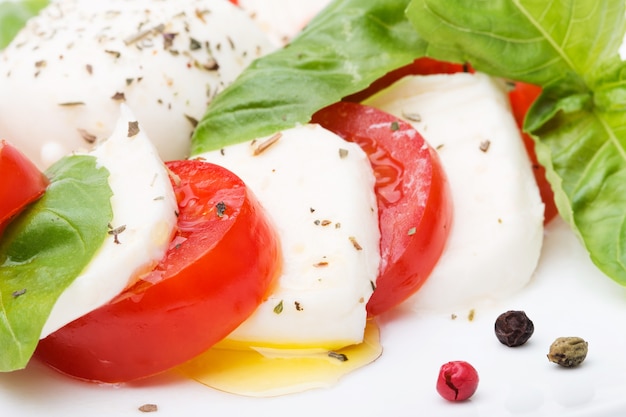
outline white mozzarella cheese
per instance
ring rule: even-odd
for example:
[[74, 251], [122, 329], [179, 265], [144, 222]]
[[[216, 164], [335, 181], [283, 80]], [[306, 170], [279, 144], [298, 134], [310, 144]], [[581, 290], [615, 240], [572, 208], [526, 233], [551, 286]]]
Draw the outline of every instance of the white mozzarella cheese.
[[366, 318], [365, 308], [377, 276], [380, 259], [376, 198], [373, 189], [375, 180], [367, 157], [358, 145], [347, 142], [318, 125], [306, 125], [287, 130], [274, 137], [279, 139], [257, 156], [254, 151], [269, 143], [266, 138], [199, 155], [203, 159], [226, 167], [241, 177], [258, 198], [275, 225], [280, 237], [284, 263], [282, 273], [273, 292], [251, 317], [229, 336], [230, 341], [249, 343], [255, 346], [278, 347], [336, 348], [362, 341]]
[[255, 20], [263, 31], [268, 34], [270, 38], [276, 45], [281, 46], [285, 45], [303, 29], [314, 16], [330, 3], [330, 0], [310, 0], [297, 2], [290, 0], [239, 0], [238, 4], [249, 13], [253, 20]]
[[472, 307], [508, 296], [525, 286], [531, 278], [537, 264], [543, 240], [543, 207], [529, 160], [510, 110], [503, 83], [481, 74], [462, 74], [406, 77], [366, 102], [410, 121], [429, 143], [437, 149], [450, 183], [454, 207], [454, 219], [447, 246], [438, 264], [425, 284], [408, 303], [418, 309], [436, 310]]
[[119, 115], [119, 103], [125, 101], [134, 111], [164, 160], [182, 159], [188, 156], [191, 134], [197, 120], [201, 119], [208, 104], [216, 94], [233, 81], [252, 60], [275, 48], [269, 40], [244, 11], [224, 0], [178, 0], [172, 1], [150, 0], [60, 0], [54, 2], [29, 22], [0, 56], [0, 136], [10, 140], [42, 168], [72, 151], [92, 149], [94, 142], [110, 136]]
[[152, 269], [165, 254], [177, 222], [176, 214], [177, 204], [167, 170], [141, 126], [138, 134], [129, 137], [129, 123], [138, 121], [127, 106], [122, 105], [121, 116], [111, 137], [90, 153], [97, 158], [97, 164], [105, 167], [110, 173], [108, 181], [113, 193], [111, 200], [113, 215], [111, 226], [113, 231], [86, 268], [61, 295], [55, 304], [41, 334], [42, 338], [79, 317], [104, 304], [122, 291], [137, 275]]

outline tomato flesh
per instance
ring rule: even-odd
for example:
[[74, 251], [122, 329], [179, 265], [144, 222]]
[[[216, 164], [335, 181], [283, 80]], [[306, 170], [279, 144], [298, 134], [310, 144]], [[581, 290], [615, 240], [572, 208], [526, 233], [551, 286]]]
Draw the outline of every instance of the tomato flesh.
[[152, 272], [141, 278], [109, 303], [65, 326], [41, 341], [36, 352], [37, 357], [62, 372], [81, 379], [108, 382], [128, 381], [159, 373], [198, 355], [226, 336], [248, 317], [267, 295], [282, 266], [278, 238], [256, 199], [241, 180], [228, 170], [213, 164], [193, 160], [167, 163], [168, 167], [178, 178], [173, 183], [179, 206], [178, 230], [166, 255]]
[[375, 191], [377, 198], [381, 236], [381, 264], [375, 290], [367, 305], [369, 316], [376, 316], [396, 306], [418, 290], [430, 274], [442, 253], [449, 234], [452, 218], [452, 201], [448, 182], [436, 151], [430, 147], [411, 125], [383, 111], [364, 105], [348, 102], [340, 102], [323, 109], [314, 115], [312, 121], [321, 125], [349, 141], [359, 144], [368, 156], [376, 177]]
[[48, 180], [32, 162], [13, 146], [4, 140], [0, 140], [0, 234], [11, 218], [23, 210], [26, 206], [40, 197], [45, 191], [48, 184]]

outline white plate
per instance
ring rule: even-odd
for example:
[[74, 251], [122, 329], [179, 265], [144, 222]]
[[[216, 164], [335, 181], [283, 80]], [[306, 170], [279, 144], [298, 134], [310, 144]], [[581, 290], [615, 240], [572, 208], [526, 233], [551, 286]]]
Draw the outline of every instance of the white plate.
[[[626, 289], [609, 280], [591, 264], [586, 253], [566, 225], [557, 219], [547, 229], [541, 262], [532, 283], [516, 296], [493, 305], [476, 309], [473, 322], [467, 319], [468, 311], [451, 311], [444, 314], [426, 314], [399, 309], [379, 319], [384, 354], [376, 362], [345, 377], [334, 387], [274, 398], [246, 398], [219, 392], [171, 373], [137, 383], [113, 386], [84, 383], [67, 378], [34, 361], [23, 371], [0, 375], [0, 415], [30, 417], [114, 416], [119, 417], [144, 415], [137, 408], [146, 403], [158, 404], [157, 416], [265, 416], [272, 417], [369, 416], [490, 417], [523, 416], [612, 417], [626, 414], [626, 333], [622, 329], [626, 320]], [[467, 360], [477, 368], [481, 379], [478, 390], [471, 400], [461, 403], [449, 403], [438, 396], [434, 388], [439, 368], [445, 362], [457, 359]], [[535, 324], [535, 333], [527, 344], [518, 348], [507, 348], [494, 337], [493, 324], [498, 314], [509, 309], [524, 309]], [[558, 336], [581, 336], [589, 342], [589, 356], [578, 369], [565, 369], [548, 362], [546, 355], [550, 344]]]
[[[275, 398], [247, 398], [216, 391], [171, 373], [138, 383], [114, 386], [85, 383], [67, 378], [38, 363], [32, 363], [26, 370], [0, 375], [0, 414], [4, 416], [40, 417], [108, 416], [133, 416], [144, 415], [137, 408], [146, 403], [158, 404], [157, 416], [286, 416], [309, 417], [350, 415], [362, 417], [426, 415], [430, 417], [582, 416], [595, 417], [623, 415], [626, 411], [626, 332], [622, 331], [626, 318], [626, 290], [605, 277], [591, 264], [586, 253], [566, 225], [559, 218], [547, 227], [543, 255], [535, 277], [529, 286], [516, 296], [488, 307], [476, 308], [474, 321], [467, 320], [467, 310], [433, 315], [400, 309], [379, 319], [384, 353], [376, 362], [345, 377], [335, 387]], [[434, 387], [440, 364], [457, 359], [467, 360], [477, 368], [480, 378], [478, 392], [465, 403], [449, 403], [438, 396]], [[510, 349], [497, 341], [493, 331], [494, 318], [507, 309], [524, 309], [535, 324], [535, 333], [525, 346]], [[589, 342], [589, 355], [580, 368], [566, 369], [550, 363], [546, 357], [549, 345], [558, 336], [581, 336]], [[451, 313], [458, 314], [452, 321]]]

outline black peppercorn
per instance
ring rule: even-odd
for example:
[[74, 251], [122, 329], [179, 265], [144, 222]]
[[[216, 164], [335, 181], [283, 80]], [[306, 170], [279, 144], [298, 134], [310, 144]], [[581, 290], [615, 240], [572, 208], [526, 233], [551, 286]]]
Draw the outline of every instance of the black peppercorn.
[[495, 321], [495, 332], [496, 336], [501, 343], [511, 347], [516, 347], [524, 344], [532, 335], [534, 331], [534, 324], [527, 316], [524, 311], [516, 311], [512, 310], [501, 314]]

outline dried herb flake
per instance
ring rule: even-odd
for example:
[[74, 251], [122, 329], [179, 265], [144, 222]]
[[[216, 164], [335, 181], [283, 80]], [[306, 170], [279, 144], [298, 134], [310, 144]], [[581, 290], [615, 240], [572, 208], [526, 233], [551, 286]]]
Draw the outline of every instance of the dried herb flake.
[[276, 314], [281, 314], [283, 311], [284, 306], [283, 301], [282, 299], [274, 308], [273, 311]]
[[329, 357], [335, 359], [340, 360], [338, 361], [344, 362], [348, 361], [348, 357], [345, 354], [332, 351], [329, 351], [328, 354]]
[[137, 135], [140, 132], [139, 125], [138, 121], [130, 121], [128, 124], [128, 137], [132, 137]]
[[14, 298], [17, 298], [25, 294], [27, 290], [26, 288], [23, 289], [14, 291], [12, 294], [13, 299]]
[[349, 239], [352, 244], [353, 245], [355, 249], [359, 251], [363, 249], [361, 245], [360, 245], [355, 237], [351, 236], [350, 235]]
[[108, 234], [113, 236], [114, 238], [114, 243], [119, 244], [121, 243], [118, 236], [123, 232], [125, 231], [126, 227], [126, 225], [124, 225], [114, 228], [109, 224], [109, 229]]
[[138, 410], [145, 413], [152, 412], [157, 412], [158, 410], [158, 406], [155, 404], [147, 403], [149, 404], [144, 404], [139, 407]]
[[[254, 150], [253, 153], [254, 156], [258, 156], [274, 144], [282, 137], [282, 133], [278, 132], [266, 140], [257, 145]], [[256, 144], [256, 141], [254, 141], [253, 144]]]
[[217, 216], [221, 218], [222, 217], [224, 216], [226, 209], [226, 204], [222, 201], [221, 201], [216, 204], [217, 214]]

